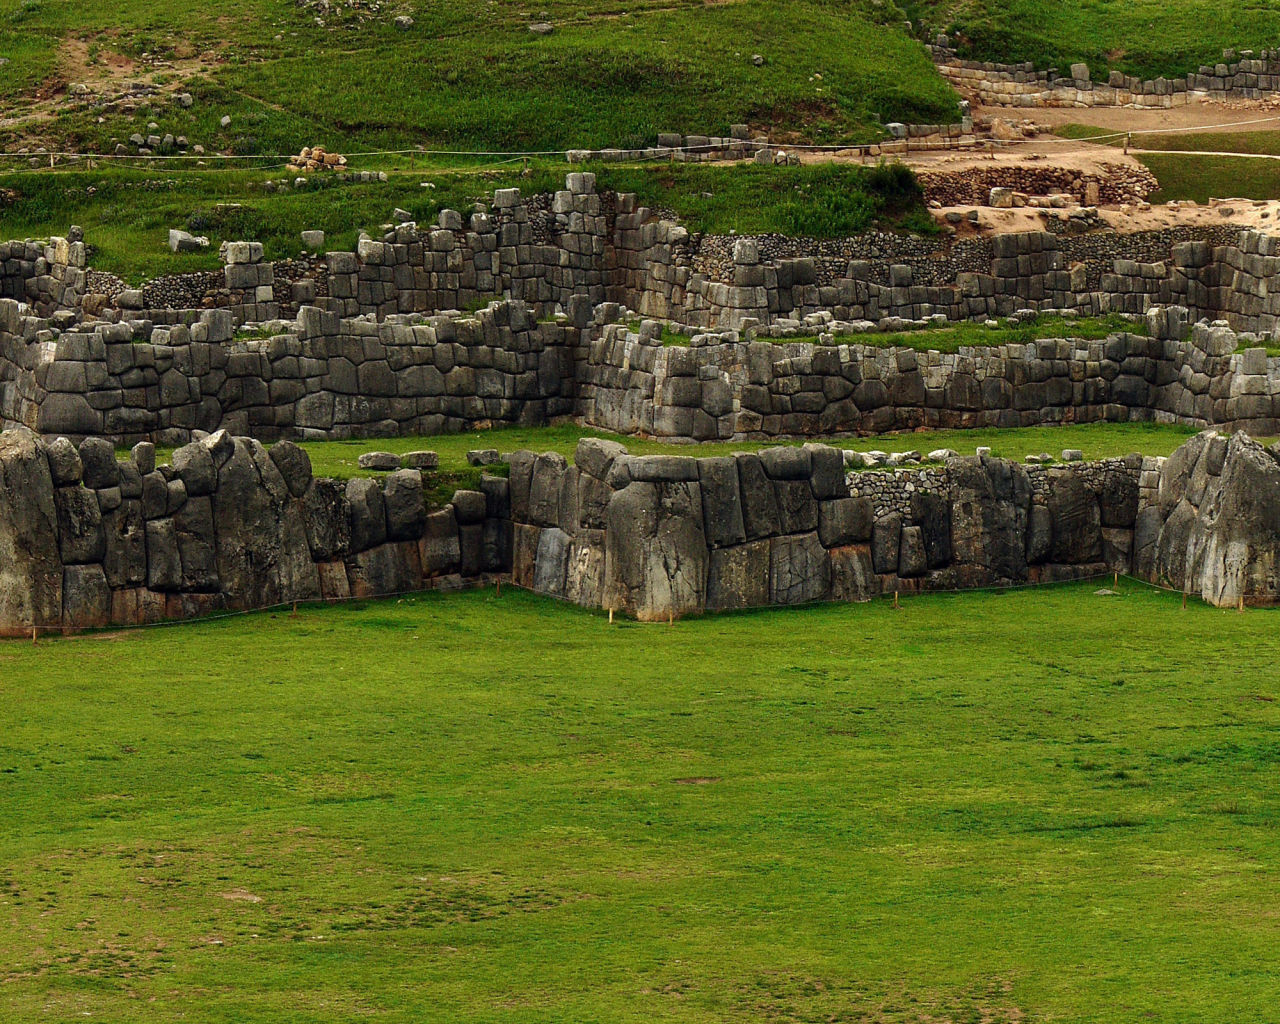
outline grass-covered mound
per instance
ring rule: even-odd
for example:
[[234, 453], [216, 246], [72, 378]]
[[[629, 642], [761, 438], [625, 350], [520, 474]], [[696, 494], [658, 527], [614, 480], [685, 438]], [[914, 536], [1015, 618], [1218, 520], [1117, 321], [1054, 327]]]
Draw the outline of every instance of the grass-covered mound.
[[925, 29], [952, 32], [963, 54], [977, 59], [1007, 63], [1031, 61], [1039, 68], [1057, 67], [1065, 75], [1073, 62], [1087, 62], [1095, 80], [1105, 81], [1107, 70], [1114, 69], [1146, 79], [1181, 76], [1221, 61], [1224, 48], [1259, 50], [1273, 47], [1280, 36], [1280, 1], [1254, 0], [1248, 3], [1218, 3], [1213, 0], [906, 0], [905, 9]]
[[1119, 596], [1095, 596], [1096, 583], [1013, 593], [979, 593], [722, 616], [646, 628], [507, 589], [246, 617], [78, 639], [0, 643], [0, 1017], [10, 1020], [349, 1022], [987, 1020], [1251, 1022], [1269, 1020], [1280, 991], [1274, 960], [1277, 886], [1277, 612], [1224, 612], [1122, 581]]
[[[0, 56], [10, 59], [0, 79], [0, 100], [15, 110], [69, 82], [149, 76], [195, 94], [190, 111], [165, 111], [165, 129], [219, 151], [289, 153], [308, 143], [337, 149], [426, 146], [511, 150], [652, 145], [661, 130], [724, 136], [734, 122], [784, 130], [817, 142], [878, 137], [877, 119], [940, 122], [958, 118], [955, 96], [895, 14], [876, 0], [761, 0], [716, 5], [682, 0], [621, 5], [604, 0], [519, 4], [509, 0], [397, 3], [243, 0], [234, 6], [130, 0], [88, 6], [68, 0], [0, 0]], [[103, 151], [146, 125], [152, 113], [110, 117], [102, 125], [91, 110], [16, 129]], [[550, 36], [531, 33], [528, 24], [546, 20], [555, 26]], [[393, 26], [396, 14], [415, 19], [407, 32]]]

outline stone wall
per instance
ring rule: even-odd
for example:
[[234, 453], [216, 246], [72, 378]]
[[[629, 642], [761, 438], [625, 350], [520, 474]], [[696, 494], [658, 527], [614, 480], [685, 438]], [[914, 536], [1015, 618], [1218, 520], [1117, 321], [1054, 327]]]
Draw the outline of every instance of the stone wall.
[[461, 490], [440, 510], [427, 505], [420, 469], [343, 482], [313, 477], [306, 451], [286, 440], [270, 447], [220, 431], [175, 450], [170, 465], [156, 466], [153, 446], [140, 443], [123, 462], [102, 439], [44, 441], [23, 427], [0, 434], [0, 634], [127, 625], [306, 601], [382, 596], [510, 574], [515, 584], [583, 605], [656, 621], [699, 612], [825, 601], [866, 601], [878, 595], [1041, 583], [1127, 572], [1181, 588], [1217, 605], [1275, 602], [1280, 592], [1280, 448], [1265, 449], [1245, 435], [1200, 434], [1166, 460], [1139, 457], [1033, 468], [986, 456], [949, 458], [942, 467], [848, 474], [843, 452], [821, 444], [722, 457], [630, 456], [619, 443], [581, 440], [572, 465], [558, 454], [513, 453], [508, 477], [485, 475], [478, 491]]
[[121, 462], [108, 442], [88, 438], [78, 448], [62, 437], [47, 445], [31, 432], [21, 428], [0, 433], [0, 635], [29, 634], [32, 628], [67, 629], [137, 624], [302, 601], [381, 596], [437, 586], [460, 586], [509, 569], [511, 541], [506, 479], [485, 476], [481, 491], [459, 491], [444, 509], [430, 510], [425, 502], [423, 473], [404, 468], [383, 478], [342, 481], [314, 478], [306, 452], [287, 441], [266, 449], [260, 442], [219, 432], [176, 450], [169, 465], [156, 466], [153, 446], [143, 443]]
[[193, 322], [161, 326], [142, 320], [72, 324], [61, 332], [42, 319], [20, 316], [13, 300], [0, 300], [0, 423], [25, 425], [44, 435], [101, 436], [123, 445], [145, 439], [168, 444], [186, 444], [194, 430], [224, 429], [270, 441], [284, 436], [308, 439], [433, 434], [514, 423], [537, 425], [573, 413], [579, 329], [563, 319], [539, 323], [523, 303], [497, 303], [471, 317], [392, 316], [385, 320], [343, 319], [314, 307], [303, 308], [298, 320], [271, 337], [235, 341], [232, 316], [225, 310], [203, 310]]
[[607, 324], [590, 343], [580, 391], [580, 414], [585, 423], [623, 434], [637, 433], [674, 440], [761, 439], [945, 428], [1006, 427], [1106, 421], [1154, 421], [1201, 426], [1219, 424], [1267, 435], [1280, 432], [1280, 361], [1258, 346], [1237, 351], [1242, 339], [1222, 323], [1188, 325], [1186, 309], [1175, 307], [1148, 314], [1149, 335], [1117, 334], [1100, 341], [1051, 340], [961, 350], [954, 354], [857, 344], [825, 334], [813, 342], [785, 342], [739, 339], [737, 332], [695, 335], [688, 347], [664, 345], [654, 323], [633, 332], [626, 324]]
[[1252, 51], [1243, 51], [1238, 58], [1229, 50], [1220, 64], [1201, 66], [1198, 72], [1183, 77], [1142, 80], [1113, 71], [1105, 85], [1091, 81], [1088, 65], [1074, 64], [1067, 75], [1061, 75], [1055, 70], [1037, 70], [1031, 63], [1005, 64], [961, 59], [942, 36], [938, 44], [928, 47], [940, 72], [965, 97], [987, 106], [1042, 107], [1072, 107], [1117, 106], [1144, 108], [1169, 108], [1188, 104], [1191, 98], [1209, 98], [1219, 101], [1262, 100], [1280, 94], [1280, 51], [1264, 50], [1255, 57]]

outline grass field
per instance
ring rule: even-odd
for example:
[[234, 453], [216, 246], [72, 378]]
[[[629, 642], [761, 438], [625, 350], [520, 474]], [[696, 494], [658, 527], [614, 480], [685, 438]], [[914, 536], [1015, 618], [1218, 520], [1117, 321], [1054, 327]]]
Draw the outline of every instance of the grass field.
[[1277, 935], [1278, 612], [1225, 612], [1122, 581], [1120, 597], [1095, 597], [1093, 583], [1032, 591], [958, 595], [714, 617], [642, 628], [508, 589], [323, 608], [31, 644], [0, 641], [0, 1016], [7, 1021], [718, 1021], [1268, 1022], [1280, 993]]
[[[91, 8], [64, 0], [0, 0], [0, 55], [8, 58], [0, 94], [16, 110], [66, 83], [124, 81], [142, 76], [192, 92], [197, 101], [189, 111], [166, 111], [166, 130], [180, 131], [211, 150], [244, 154], [296, 152], [301, 145], [365, 149], [421, 144], [452, 149], [555, 149], [652, 144], [660, 130], [724, 135], [734, 122], [777, 128], [814, 140], [869, 139], [881, 135], [876, 120], [956, 120], [956, 97], [900, 23], [900, 12], [875, 0], [750, 0], [729, 5], [682, 0], [619, 5], [608, 0], [577, 0], [542, 4], [556, 31], [540, 38], [527, 29], [542, 11], [506, 0], [463, 0], [448, 4], [409, 0], [372, 11], [372, 4], [298, 4], [277, 0], [240, 0], [232, 6], [133, 0]], [[8, 138], [37, 137], [100, 153], [145, 125], [151, 115], [110, 116], [100, 125], [94, 113], [54, 106], [52, 120], [7, 128]], [[392, 27], [396, 13], [415, 18], [408, 32]]]
[[[0, 176], [0, 239], [62, 235], [73, 222], [84, 227], [95, 267], [136, 282], [161, 274], [218, 268], [218, 242], [248, 238], [263, 242], [268, 258], [286, 258], [298, 254], [302, 229], [324, 229], [327, 250], [354, 250], [361, 229], [376, 234], [399, 206], [426, 224], [444, 207], [467, 211], [475, 201], [491, 201], [494, 188], [520, 187], [526, 196], [564, 188], [566, 163], [535, 163], [527, 176], [517, 169], [458, 171], [430, 167], [390, 173], [387, 183], [345, 184], [317, 175], [308, 189], [268, 192], [262, 186], [279, 172], [241, 170], [224, 172], [82, 171], [50, 174], [29, 172]], [[673, 212], [689, 230], [722, 233], [774, 232], [819, 238], [851, 236], [877, 224], [891, 230], [937, 232], [915, 180], [902, 165], [862, 166], [825, 164], [805, 167], [710, 166], [596, 167], [599, 188], [635, 192], [643, 204]], [[196, 254], [173, 254], [167, 246], [169, 228], [183, 227], [210, 238], [210, 248]]]
[[1280, 38], [1280, 0], [1256, 0], [1243, 4], [1221, 4], [1208, 0], [910, 0], [904, 5], [908, 14], [934, 30], [949, 30], [956, 34], [963, 50], [981, 59], [1008, 63], [1032, 61], [1040, 68], [1057, 67], [1065, 74], [1071, 62], [1086, 61], [1095, 80], [1105, 81], [1109, 68], [1146, 78], [1175, 77], [1221, 61], [1224, 48], [1260, 50], [1273, 47]]

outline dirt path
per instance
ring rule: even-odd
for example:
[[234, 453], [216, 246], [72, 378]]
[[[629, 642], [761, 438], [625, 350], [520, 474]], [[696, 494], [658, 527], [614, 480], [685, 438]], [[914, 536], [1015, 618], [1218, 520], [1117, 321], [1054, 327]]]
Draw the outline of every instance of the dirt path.
[[[1054, 107], [1036, 108], [979, 107], [974, 110], [974, 117], [998, 117], [1008, 119], [1028, 118], [1038, 124], [1056, 127], [1069, 124], [1079, 124], [1117, 132], [1140, 131], [1169, 131], [1193, 128], [1211, 128], [1218, 127], [1235, 132], [1280, 130], [1280, 112], [1264, 105], [1236, 104], [1229, 106], [1213, 102], [1196, 100], [1188, 105], [1166, 109], [1134, 109], [1113, 107], [1063, 108]], [[1227, 128], [1225, 126], [1251, 121], [1263, 123]]]

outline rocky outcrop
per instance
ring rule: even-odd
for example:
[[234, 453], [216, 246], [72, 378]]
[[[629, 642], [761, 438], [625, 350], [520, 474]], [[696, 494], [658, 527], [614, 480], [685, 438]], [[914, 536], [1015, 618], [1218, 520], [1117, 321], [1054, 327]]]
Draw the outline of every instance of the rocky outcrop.
[[1222, 608], [1247, 603], [1274, 603], [1280, 596], [1280, 444], [1267, 448], [1242, 432], [1229, 437], [1206, 431], [1186, 443], [1165, 462], [1160, 474], [1158, 511], [1163, 520], [1156, 538], [1150, 573], [1156, 579]]
[[0, 632], [21, 633], [33, 626], [53, 626], [61, 623], [63, 596], [63, 568], [59, 551], [58, 517], [51, 471], [45, 447], [34, 433], [24, 428], [0, 433]]

